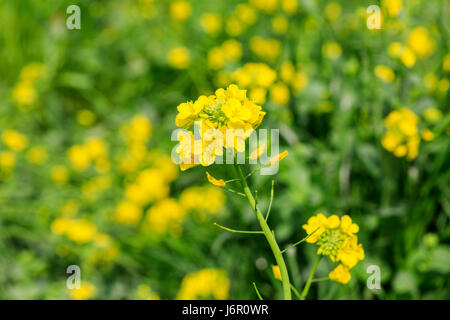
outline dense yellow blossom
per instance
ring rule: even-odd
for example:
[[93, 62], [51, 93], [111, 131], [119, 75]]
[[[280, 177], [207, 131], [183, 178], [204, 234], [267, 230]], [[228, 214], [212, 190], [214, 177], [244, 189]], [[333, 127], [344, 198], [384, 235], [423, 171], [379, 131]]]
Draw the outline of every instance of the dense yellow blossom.
[[185, 209], [189, 211], [193, 211], [204, 212], [208, 214], [216, 214], [224, 207], [225, 203], [225, 197], [221, 191], [221, 190], [213, 187], [207, 186], [203, 187], [196, 186], [187, 188], [181, 193], [180, 198], [180, 203]]
[[152, 133], [152, 126], [150, 121], [145, 115], [141, 114], [137, 114], [122, 127], [121, 130], [122, 134], [126, 140], [130, 144], [141, 144], [146, 143], [149, 138], [151, 137]]
[[139, 173], [134, 182], [126, 185], [125, 190], [125, 195], [128, 200], [137, 204], [143, 206], [153, 201], [159, 200], [167, 196], [169, 192], [169, 187], [167, 178], [164, 171], [156, 168], [150, 168], [144, 170]]
[[277, 77], [276, 72], [267, 65], [263, 63], [246, 63], [242, 68], [238, 69], [233, 73], [232, 78], [240, 87], [247, 88], [257, 87], [268, 88], [273, 84]]
[[275, 60], [279, 56], [281, 52], [281, 43], [277, 39], [271, 38], [266, 39], [258, 36], [250, 38], [250, 49], [259, 57], [270, 62]]
[[234, 39], [229, 39], [224, 42], [221, 46], [212, 48], [208, 54], [208, 60], [209, 66], [213, 69], [217, 69], [222, 68], [225, 64], [230, 62], [237, 61], [241, 58], [242, 54], [242, 46], [240, 42]]
[[3, 131], [1, 138], [3, 143], [3, 144], [13, 151], [20, 151], [24, 149], [28, 144], [28, 138], [24, 135], [17, 131], [10, 129]]
[[309, 236], [306, 241], [310, 243], [316, 243], [318, 246], [318, 254], [328, 256], [332, 262], [340, 262], [341, 264], [329, 274], [330, 279], [344, 283], [347, 283], [350, 279], [349, 269], [353, 268], [360, 260], [364, 259], [364, 251], [361, 244], [358, 244], [358, 240], [356, 234], [360, 229], [347, 214], [340, 218], [336, 215], [332, 215], [327, 218], [320, 213], [308, 219], [308, 223], [303, 226]]
[[387, 116], [384, 122], [387, 129], [383, 137], [381, 142], [384, 148], [389, 151], [394, 153], [395, 156], [400, 157], [406, 156], [408, 160], [412, 160], [416, 158], [418, 154], [418, 149], [420, 141], [417, 125], [419, 118], [410, 110], [406, 108], [401, 108], [403, 109], [393, 111]]
[[119, 203], [115, 211], [115, 217], [116, 221], [122, 224], [127, 225], [134, 225], [139, 222], [142, 216], [142, 208], [138, 205], [134, 203], [126, 201], [122, 201], [124, 202]]
[[51, 225], [51, 231], [56, 234], [63, 235], [75, 242], [81, 243], [85, 243], [92, 240], [96, 234], [97, 230], [96, 226], [89, 221], [84, 219], [79, 219], [57, 218]]
[[[216, 90], [215, 95], [205, 96], [201, 96], [194, 102], [190, 101], [185, 103], [182, 103], [177, 107], [178, 111], [175, 121], [177, 126], [188, 129], [196, 122], [201, 123], [201, 131], [199, 132], [203, 139], [195, 139], [192, 130], [187, 133], [179, 133], [178, 140], [181, 142], [177, 149], [181, 159], [181, 169], [185, 170], [200, 163], [204, 166], [208, 166], [214, 162], [215, 156], [223, 154], [223, 147], [232, 148], [240, 152], [244, 150], [245, 146], [245, 139], [251, 134], [252, 130], [259, 126], [265, 114], [260, 106], [249, 100], [246, 95], [246, 90], [240, 90], [236, 85], [232, 84], [226, 89], [220, 89]], [[241, 128], [242, 134], [236, 135], [236, 139], [227, 139], [226, 129], [236, 130]], [[208, 154], [203, 154], [207, 147], [211, 152]]]
[[147, 221], [152, 230], [153, 230], [159, 234], [163, 234], [169, 232], [174, 235], [178, 235], [181, 231], [181, 226], [185, 218], [187, 213], [186, 209], [182, 206], [174, 199], [166, 198], [154, 204], [147, 212]]
[[229, 284], [228, 278], [224, 270], [218, 269], [202, 269], [202, 270], [186, 275], [181, 283], [181, 287], [176, 298], [182, 300], [191, 300], [212, 298], [218, 300], [224, 300], [228, 298]]

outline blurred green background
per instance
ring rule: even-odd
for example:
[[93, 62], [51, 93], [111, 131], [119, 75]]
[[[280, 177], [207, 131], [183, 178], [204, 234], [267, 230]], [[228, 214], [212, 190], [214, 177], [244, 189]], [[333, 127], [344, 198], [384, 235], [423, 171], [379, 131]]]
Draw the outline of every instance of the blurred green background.
[[[353, 269], [349, 285], [327, 282], [314, 284], [308, 297], [316, 299], [449, 299], [450, 249], [450, 114], [449, 1], [332, 1], [264, 0], [178, 1], [158, 0], [62, 1], [0, 0], [0, 299], [147, 299], [204, 298], [257, 299], [251, 283], [256, 282], [263, 298], [281, 298], [281, 284], [272, 274], [273, 257], [266, 242], [260, 237], [226, 233], [213, 225], [213, 221], [239, 229], [256, 229], [255, 217], [245, 201], [208, 184], [202, 166], [180, 173], [169, 157], [175, 143], [170, 140], [178, 104], [234, 83], [249, 90], [249, 95], [267, 111], [262, 128], [280, 128], [281, 145], [290, 151], [276, 176], [251, 176], [262, 209], [268, 206], [271, 179], [275, 179], [275, 196], [270, 223], [282, 248], [306, 236], [301, 227], [314, 213], [349, 215], [360, 227], [359, 238], [367, 257]], [[317, 248], [309, 243], [287, 253], [287, 261], [294, 286], [304, 285]], [[384, 120], [390, 113], [405, 108], [415, 113], [415, 121], [396, 119], [414, 131], [407, 136]], [[82, 289], [75, 292], [66, 288], [66, 268], [72, 264], [81, 266]], [[81, 8], [81, 30], [66, 29], [66, 8], [73, 3]], [[366, 7], [375, 4], [381, 8], [381, 30], [368, 30]], [[381, 290], [368, 290], [366, 267], [377, 264], [381, 271]], [[317, 277], [326, 276], [333, 266], [324, 261], [318, 266]], [[211, 172], [215, 177], [227, 178], [227, 169], [216, 165]], [[391, 141], [405, 137], [406, 146]]]

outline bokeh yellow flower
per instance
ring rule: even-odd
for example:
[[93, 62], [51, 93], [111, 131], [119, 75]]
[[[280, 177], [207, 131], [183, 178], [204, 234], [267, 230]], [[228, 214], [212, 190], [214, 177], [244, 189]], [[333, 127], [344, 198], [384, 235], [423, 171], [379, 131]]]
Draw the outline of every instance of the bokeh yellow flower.
[[94, 297], [96, 293], [96, 289], [94, 285], [91, 283], [84, 281], [82, 281], [79, 289], [71, 289], [70, 292], [72, 299], [77, 300], [87, 300]]
[[393, 81], [395, 77], [394, 71], [390, 68], [386, 66], [382, 65], [377, 65], [374, 70], [375, 75], [379, 78], [385, 82], [389, 83]]
[[180, 1], [174, 1], [170, 6], [170, 15], [174, 20], [183, 21], [190, 17], [192, 9], [190, 3], [187, 1], [182, 0]]
[[22, 151], [28, 144], [28, 139], [26, 136], [19, 132], [11, 129], [6, 129], [2, 134], [1, 139], [4, 145], [10, 149], [14, 151]]
[[185, 69], [189, 66], [190, 62], [190, 58], [189, 51], [187, 48], [183, 47], [178, 47], [171, 49], [168, 53], [168, 61], [170, 65], [174, 68], [179, 69]]
[[387, 116], [384, 122], [387, 129], [381, 141], [383, 147], [398, 157], [402, 157], [406, 156], [408, 160], [412, 160], [416, 158], [418, 154], [418, 149], [420, 141], [417, 125], [419, 118], [410, 110], [406, 108], [401, 108], [403, 109], [393, 111]]
[[218, 300], [224, 300], [228, 298], [229, 284], [228, 278], [224, 270], [218, 269], [202, 269], [202, 270], [192, 273], [186, 275], [183, 280], [177, 296], [177, 300], [215, 299]]

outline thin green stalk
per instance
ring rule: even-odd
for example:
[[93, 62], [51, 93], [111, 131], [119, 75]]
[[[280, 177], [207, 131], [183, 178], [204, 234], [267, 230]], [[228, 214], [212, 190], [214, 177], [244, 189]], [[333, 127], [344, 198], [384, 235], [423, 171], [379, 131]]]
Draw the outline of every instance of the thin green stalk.
[[310, 286], [313, 280], [314, 274], [320, 261], [321, 257], [321, 255], [317, 255], [314, 263], [310, 273], [306, 284], [302, 292], [301, 296], [301, 300], [305, 300], [306, 297], [310, 288]]
[[287, 300], [292, 300], [291, 292], [291, 288], [287, 268], [282, 254], [277, 243], [275, 238], [268, 225], [264, 217], [258, 208], [257, 208], [255, 200], [250, 189], [248, 185], [245, 177], [240, 166], [236, 165], [238, 176], [240, 178], [244, 192], [252, 209], [254, 209], [255, 214], [265, 236], [271, 248], [276, 261], [278, 266], [279, 266], [282, 280], [284, 299]]

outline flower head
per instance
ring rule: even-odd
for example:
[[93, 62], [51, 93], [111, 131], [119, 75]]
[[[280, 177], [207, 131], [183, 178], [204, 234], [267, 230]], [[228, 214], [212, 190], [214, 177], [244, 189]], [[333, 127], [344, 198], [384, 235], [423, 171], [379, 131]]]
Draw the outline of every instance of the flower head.
[[360, 260], [364, 259], [364, 252], [361, 244], [356, 243], [358, 240], [356, 234], [359, 230], [358, 225], [352, 222], [352, 220], [347, 214], [340, 218], [336, 215], [332, 215], [327, 218], [320, 213], [315, 216], [311, 217], [303, 227], [309, 236], [306, 241], [310, 243], [316, 243], [318, 246], [318, 254], [328, 256], [332, 262], [340, 262], [340, 265], [329, 274], [330, 279], [344, 283], [347, 283], [350, 279], [350, 274], [348, 271], [356, 265]]

